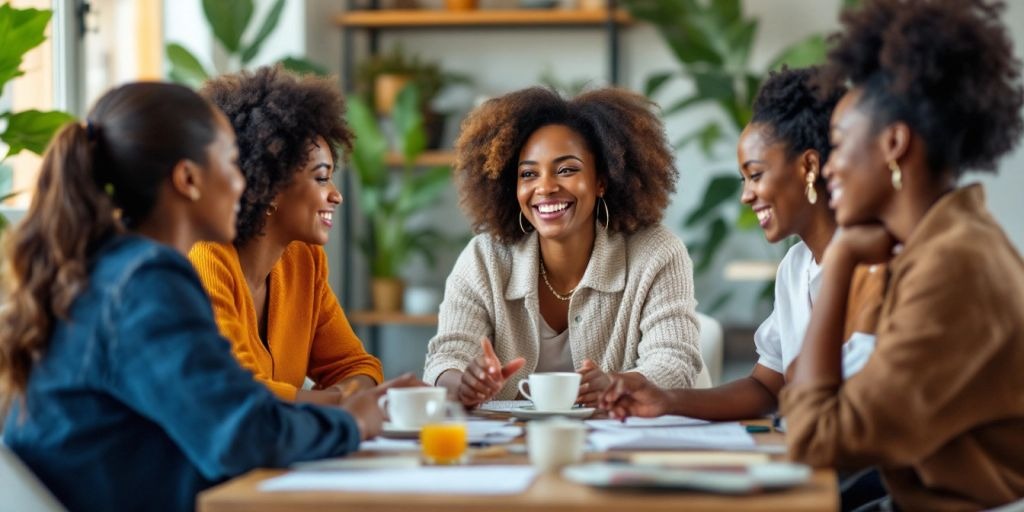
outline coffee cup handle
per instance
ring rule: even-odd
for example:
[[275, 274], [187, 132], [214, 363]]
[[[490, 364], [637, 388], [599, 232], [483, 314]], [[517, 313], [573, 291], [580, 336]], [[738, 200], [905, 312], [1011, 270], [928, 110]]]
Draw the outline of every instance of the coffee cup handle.
[[518, 389], [521, 395], [522, 395], [528, 399], [532, 400], [532, 398], [528, 392], [524, 389], [524, 384], [525, 384], [529, 383], [527, 379], [523, 379], [519, 381], [518, 385]]

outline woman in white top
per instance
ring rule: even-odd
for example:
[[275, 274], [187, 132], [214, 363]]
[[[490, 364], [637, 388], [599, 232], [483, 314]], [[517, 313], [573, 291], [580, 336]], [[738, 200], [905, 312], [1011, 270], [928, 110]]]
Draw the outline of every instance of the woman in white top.
[[537, 371], [577, 371], [582, 374], [578, 403], [593, 405], [609, 383], [608, 372], [628, 372], [626, 378], [648, 379], [662, 386], [691, 387], [701, 369], [691, 263], [682, 242], [659, 224], [678, 176], [662, 124], [648, 100], [632, 92], [601, 88], [568, 100], [547, 89], [530, 88], [490, 100], [468, 116], [456, 146], [456, 170], [462, 206], [479, 233], [464, 250], [447, 281], [437, 335], [430, 341], [423, 379], [450, 389], [465, 406], [475, 406], [490, 398], [509, 399], [517, 397], [516, 381]]
[[[820, 259], [837, 228], [834, 216], [828, 205], [827, 191], [821, 171], [829, 153], [828, 130], [830, 115], [843, 91], [837, 89], [826, 97], [820, 97], [814, 84], [817, 68], [783, 70], [770, 75], [759, 90], [754, 102], [752, 120], [742, 133], [738, 145], [738, 159], [743, 182], [741, 201], [753, 209], [768, 241], [776, 243], [795, 235], [801, 239], [787, 253], [777, 270], [774, 310], [755, 332], [754, 339], [759, 358], [750, 376], [710, 389], [662, 389], [653, 383], [633, 378], [620, 380], [613, 377], [614, 385], [601, 399], [602, 405], [615, 415], [657, 416], [663, 414], [678, 414], [712, 420], [736, 420], [762, 416], [776, 410], [779, 392], [786, 380], [786, 370], [798, 353], [810, 318], [811, 306], [820, 282]], [[872, 342], [871, 336], [857, 335], [854, 339]], [[850, 367], [854, 372], [864, 360]]]

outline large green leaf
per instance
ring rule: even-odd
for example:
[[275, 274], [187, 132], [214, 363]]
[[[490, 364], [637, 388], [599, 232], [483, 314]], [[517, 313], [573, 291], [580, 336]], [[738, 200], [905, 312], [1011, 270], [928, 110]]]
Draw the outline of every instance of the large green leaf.
[[280, 61], [281, 65], [287, 70], [293, 73], [305, 75], [306, 74], [311, 74], [321, 76], [326, 76], [328, 73], [326, 69], [321, 66], [303, 58], [289, 56]]
[[408, 178], [406, 183], [403, 183], [402, 191], [397, 206], [397, 215], [405, 217], [437, 202], [445, 190], [450, 186], [451, 180], [450, 168], [446, 166], [439, 166]]
[[411, 82], [402, 88], [397, 97], [392, 113], [392, 117], [397, 137], [396, 143], [398, 151], [402, 156], [407, 167], [412, 167], [416, 158], [425, 150], [427, 141], [424, 126], [424, 120], [420, 105], [420, 91], [417, 85]]
[[728, 24], [740, 21], [742, 14], [742, 6], [740, 0], [711, 0], [709, 3], [710, 12], [715, 15], [719, 22], [723, 24]]
[[176, 43], [171, 43], [166, 46], [166, 51], [168, 59], [171, 65], [171, 69], [169, 73], [170, 78], [176, 82], [195, 88], [199, 87], [209, 78], [209, 74], [204, 67], [192, 53], [181, 45]]
[[720, 206], [728, 201], [735, 200], [737, 192], [740, 190], [740, 181], [737, 177], [723, 174], [713, 177], [706, 187], [700, 206], [689, 214], [684, 222], [684, 226], [688, 228], [692, 228], [716, 212]]
[[7, 126], [4, 132], [0, 134], [0, 139], [9, 146], [8, 152], [4, 155], [3, 160], [24, 150], [42, 155], [57, 129], [76, 118], [62, 112], [29, 110], [7, 115]]
[[377, 195], [383, 194], [381, 190], [387, 180], [387, 172], [385, 161], [388, 146], [386, 140], [379, 129], [375, 113], [362, 98], [355, 96], [349, 96], [346, 117], [349, 125], [355, 136], [355, 141], [352, 149], [351, 158], [352, 163], [356, 170], [361, 189], [372, 188], [377, 189]]
[[812, 35], [805, 39], [783, 49], [771, 62], [769, 69], [775, 70], [780, 68], [784, 65], [794, 68], [800, 68], [823, 63], [827, 50], [827, 43], [824, 37], [820, 35]]
[[697, 142], [704, 156], [708, 158], [713, 158], [714, 147], [723, 139], [723, 131], [720, 123], [716, 121], [709, 121], [701, 127], [681, 138], [675, 143], [675, 147], [681, 150], [693, 142]]
[[668, 71], [664, 72], [656, 72], [648, 76], [644, 86], [643, 93], [646, 97], [651, 98], [672, 78], [679, 73], [675, 71]]
[[251, 43], [242, 50], [241, 60], [243, 64], [248, 64], [259, 52], [262, 45], [270, 34], [274, 31], [278, 24], [285, 4], [284, 0], [276, 0]]
[[202, 4], [204, 13], [209, 23], [215, 37], [231, 54], [238, 54], [241, 50], [241, 39], [252, 17], [254, 10], [253, 0], [203, 0]]
[[722, 245], [728, 236], [730, 231], [729, 226], [723, 218], [718, 217], [709, 224], [706, 237], [695, 268], [695, 272], [702, 273], [709, 269]]
[[45, 41], [45, 29], [52, 15], [51, 11], [47, 10], [27, 9], [16, 9], [8, 3], [0, 4], [0, 91], [5, 84], [12, 79], [22, 74], [19, 68], [25, 53]]
[[759, 227], [759, 222], [752, 208], [742, 208], [735, 225], [740, 229], [745, 230], [750, 230]]

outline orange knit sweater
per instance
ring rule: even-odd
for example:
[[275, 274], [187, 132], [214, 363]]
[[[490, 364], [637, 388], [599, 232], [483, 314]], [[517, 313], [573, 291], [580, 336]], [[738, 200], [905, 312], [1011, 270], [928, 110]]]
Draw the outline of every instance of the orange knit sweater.
[[189, 255], [211, 300], [220, 332], [231, 341], [233, 352], [238, 361], [280, 398], [293, 401], [306, 376], [310, 377], [319, 388], [328, 387], [345, 378], [357, 375], [367, 375], [379, 383], [382, 379], [381, 363], [366, 351], [352, 329], [327, 281], [327, 261], [322, 247], [293, 241], [271, 270], [268, 283], [267, 332], [269, 343], [265, 345], [260, 338], [255, 307], [241, 268], [237, 251], [232, 244], [196, 243]]

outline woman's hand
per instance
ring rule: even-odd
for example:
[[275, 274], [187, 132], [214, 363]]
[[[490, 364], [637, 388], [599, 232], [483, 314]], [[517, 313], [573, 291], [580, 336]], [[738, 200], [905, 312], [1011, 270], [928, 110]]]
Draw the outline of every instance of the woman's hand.
[[525, 359], [521, 357], [514, 359], [503, 366], [494, 351], [489, 339], [485, 336], [481, 341], [483, 354], [473, 360], [463, 373], [456, 394], [457, 399], [466, 407], [475, 407], [488, 400], [498, 393], [504, 385], [506, 380], [521, 368], [525, 363]]
[[380, 398], [389, 388], [418, 387], [427, 385], [412, 374], [408, 373], [374, 387], [356, 391], [341, 401], [340, 406], [353, 416], [359, 428], [362, 441], [375, 437], [381, 433], [385, 415], [378, 403]]
[[842, 258], [852, 265], [861, 264], [876, 264], [888, 262], [892, 257], [896, 241], [882, 225], [862, 225], [841, 229], [826, 249], [826, 258]]
[[590, 359], [585, 359], [582, 363], [580, 368], [576, 370], [581, 376], [581, 381], [577, 398], [575, 403], [588, 407], [596, 406], [602, 394], [607, 390], [611, 383], [609, 376], [605, 373]]
[[599, 403], [601, 409], [608, 411], [612, 418], [625, 418], [629, 416], [650, 417], [657, 417], [665, 414], [670, 410], [672, 398], [669, 392], [653, 384], [642, 375], [636, 372], [626, 372], [610, 375], [610, 385], [600, 398]]

